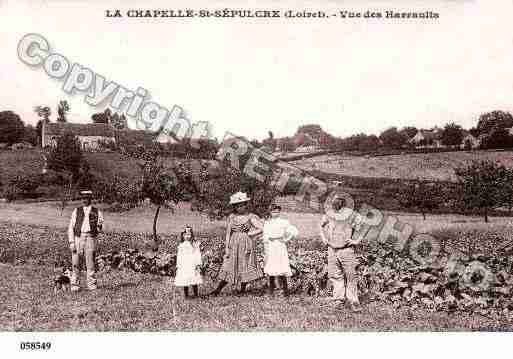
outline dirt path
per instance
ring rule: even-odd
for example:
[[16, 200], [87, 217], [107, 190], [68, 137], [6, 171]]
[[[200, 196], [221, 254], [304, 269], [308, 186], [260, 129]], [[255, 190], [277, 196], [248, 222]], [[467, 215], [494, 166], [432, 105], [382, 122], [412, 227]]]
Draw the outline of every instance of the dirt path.
[[[43, 203], [17, 203], [13, 204], [5, 203], [0, 203], [0, 220], [17, 223], [36, 225], [54, 226], [58, 228], [67, 228], [72, 209], [78, 204], [71, 204], [61, 213], [58, 202], [47, 202]], [[387, 214], [396, 216], [400, 222], [412, 225], [417, 232], [430, 232], [437, 229], [455, 228], [476, 229], [491, 229], [496, 226], [513, 225], [513, 219], [508, 217], [490, 217], [490, 223], [484, 223], [483, 218], [459, 215], [428, 215], [425, 221], [420, 214], [384, 212]], [[186, 224], [192, 225], [196, 232], [209, 232], [221, 229], [224, 225], [224, 221], [211, 221], [206, 215], [190, 211], [190, 206], [186, 203], [179, 205], [173, 213], [167, 209], [162, 209], [159, 219], [158, 228], [159, 233], [179, 233]], [[151, 232], [154, 212], [155, 208], [150, 205], [134, 209], [127, 212], [117, 213], [109, 212], [105, 213], [105, 231], [126, 231], [138, 233], [147, 233]], [[308, 237], [317, 236], [317, 228], [321, 215], [313, 213], [283, 213], [287, 218], [299, 228], [301, 237]]]
[[[59, 228], [67, 228], [73, 207], [80, 205], [77, 203], [71, 204], [61, 212], [58, 202], [45, 202], [43, 203], [36, 203], [24, 204], [20, 203], [10, 204], [4, 203], [0, 204], [0, 219], [7, 222], [35, 225], [40, 225], [51, 226]], [[225, 224], [221, 221], [212, 221], [205, 215], [195, 212], [191, 212], [188, 205], [184, 204], [177, 207], [174, 213], [167, 209], [161, 209], [158, 225], [158, 229], [159, 233], [179, 233], [187, 223], [192, 225], [195, 230], [199, 232], [208, 232], [214, 230]], [[126, 231], [138, 233], [149, 233], [152, 229], [155, 207], [151, 206], [145, 206], [128, 211], [119, 213], [109, 212], [104, 212], [105, 222], [105, 231]]]

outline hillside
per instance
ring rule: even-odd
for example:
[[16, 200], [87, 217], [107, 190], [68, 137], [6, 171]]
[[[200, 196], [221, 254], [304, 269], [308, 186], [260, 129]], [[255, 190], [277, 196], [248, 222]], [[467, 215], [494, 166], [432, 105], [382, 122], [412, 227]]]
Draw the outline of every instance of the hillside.
[[513, 167], [513, 151], [480, 151], [462, 152], [449, 152], [422, 154], [412, 154], [381, 156], [372, 157], [364, 156], [324, 155], [292, 162], [290, 163], [306, 170], [316, 170], [339, 175], [374, 178], [417, 179], [445, 181], [455, 181], [456, 177], [453, 169], [467, 164], [474, 160], [487, 160], [498, 161], [508, 167]]
[[[0, 182], [4, 184], [11, 178], [21, 175], [36, 175], [41, 173], [43, 167], [44, 161], [40, 151], [36, 150], [26, 150], [14, 151], [6, 150], [0, 152]], [[85, 156], [91, 168], [92, 173], [118, 174], [124, 177], [132, 177], [138, 173], [138, 168], [133, 161], [129, 160], [117, 153], [84, 153]]]
[[[437, 180], [446, 182], [455, 180], [453, 167], [460, 166], [473, 160], [489, 159], [499, 161], [513, 168], [513, 152], [501, 152], [477, 151], [475, 152], [461, 152], [395, 155], [374, 157], [356, 156], [324, 155], [291, 163], [306, 170], [315, 177], [327, 183], [338, 181], [343, 183], [343, 189], [354, 197], [357, 204], [367, 203], [384, 210], [399, 211], [407, 210], [398, 200], [397, 194], [403, 192], [411, 179]], [[17, 175], [40, 174], [44, 162], [38, 151], [0, 151], [0, 182], [5, 186], [9, 179]], [[86, 153], [85, 155], [90, 165], [92, 174], [109, 177], [116, 174], [122, 177], [133, 178], [140, 176], [140, 171], [135, 161], [116, 153]], [[309, 212], [313, 210], [289, 197], [280, 200], [287, 211], [300, 212]], [[62, 188], [55, 186], [41, 186], [38, 191], [43, 199], [52, 199], [59, 198]], [[454, 213], [449, 200], [435, 212], [442, 213]], [[193, 162], [194, 171], [199, 171], [200, 163]], [[170, 158], [166, 160], [170, 166], [174, 159]], [[445, 190], [450, 191], [450, 186], [444, 186]]]

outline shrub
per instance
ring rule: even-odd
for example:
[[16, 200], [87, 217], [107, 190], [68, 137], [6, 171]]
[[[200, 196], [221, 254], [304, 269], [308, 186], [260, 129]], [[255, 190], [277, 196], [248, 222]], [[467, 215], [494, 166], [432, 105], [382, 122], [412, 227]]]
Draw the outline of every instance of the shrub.
[[98, 143], [98, 148], [106, 152], [113, 152], [118, 150], [118, 146], [115, 141], [109, 140], [99, 140]]
[[48, 158], [48, 168], [60, 172], [70, 172], [73, 177], [73, 181], [77, 181], [80, 175], [80, 171], [83, 167], [85, 161], [78, 138], [71, 132], [67, 132], [62, 136], [57, 139], [57, 144], [50, 152]]
[[216, 168], [210, 170], [208, 174], [204, 174], [197, 186], [197, 197], [203, 205], [202, 209], [208, 214], [210, 218], [222, 218], [231, 213], [232, 209], [229, 203], [230, 196], [238, 191], [245, 192], [251, 197], [250, 210], [262, 217], [267, 215], [270, 204], [274, 202], [278, 194], [277, 191], [266, 183], [263, 183], [242, 173], [236, 169], [221, 164]]
[[400, 192], [399, 201], [404, 208], [410, 208], [418, 211], [422, 214], [424, 219], [426, 219], [426, 212], [431, 212], [439, 207], [441, 192], [442, 192], [440, 186], [436, 183], [428, 183], [421, 181], [413, 182], [408, 185], [405, 191]]
[[40, 186], [40, 180], [39, 176], [24, 175], [26, 176], [17, 176], [9, 181], [4, 191], [4, 195], [7, 200], [10, 201], [16, 200], [22, 198], [30, 197], [35, 195], [35, 190]]
[[[511, 227], [484, 229], [446, 229], [432, 233], [442, 243], [438, 261], [431, 264], [421, 263], [378, 242], [364, 243], [358, 270], [358, 283], [360, 298], [391, 304], [395, 307], [405, 306], [411, 309], [420, 307], [438, 311], [479, 313], [487, 315], [502, 316], [513, 309], [513, 263], [511, 255], [513, 249]], [[159, 252], [146, 251], [152, 239], [142, 234], [132, 233], [108, 233], [99, 242], [97, 261], [99, 270], [122, 269], [173, 277], [176, 264], [177, 235], [165, 235]], [[69, 261], [69, 250], [67, 246], [66, 231], [47, 227], [0, 223], [0, 232], [10, 234], [0, 238], [0, 262], [50, 264], [61, 257]], [[314, 244], [311, 238], [299, 238], [290, 243], [289, 252], [293, 275], [290, 281], [292, 292], [328, 296], [326, 269], [327, 254], [323, 246]], [[221, 233], [195, 233], [201, 241], [203, 260], [202, 272], [208, 277], [215, 279], [221, 265], [224, 252], [224, 241]], [[479, 274], [478, 267], [486, 269], [493, 277], [490, 282], [481, 280], [469, 274]], [[258, 240], [257, 259], [262, 262], [262, 242]]]
[[19, 142], [22, 138], [24, 134], [24, 125], [19, 116], [15, 113], [11, 111], [0, 111], [0, 143], [4, 143], [11, 144]]
[[46, 173], [42, 174], [40, 177], [40, 184], [43, 185], [47, 186], [51, 186], [55, 185], [60, 186], [66, 183], [65, 177], [62, 173], [52, 170], [47, 170]]
[[492, 161], [473, 161], [469, 166], [455, 169], [455, 171], [461, 185], [461, 205], [472, 210], [480, 210], [485, 219], [485, 222], [488, 222], [488, 215], [490, 210], [503, 203], [504, 184], [507, 183], [508, 171], [504, 166]]

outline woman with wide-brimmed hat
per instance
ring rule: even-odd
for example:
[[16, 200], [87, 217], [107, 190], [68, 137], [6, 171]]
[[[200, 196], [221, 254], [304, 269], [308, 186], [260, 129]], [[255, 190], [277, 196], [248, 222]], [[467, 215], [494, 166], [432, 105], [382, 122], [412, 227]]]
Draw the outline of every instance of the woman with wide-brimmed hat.
[[262, 278], [264, 275], [262, 270], [258, 264], [256, 254], [255, 236], [262, 234], [263, 223], [257, 215], [249, 212], [247, 204], [250, 200], [246, 193], [241, 192], [237, 192], [230, 197], [230, 203], [233, 207], [234, 212], [228, 218], [225, 247], [225, 254], [222, 267], [218, 276], [220, 281], [217, 287], [210, 295], [217, 296], [226, 285], [230, 283], [241, 286], [241, 293], [245, 293], [246, 284], [255, 280]]

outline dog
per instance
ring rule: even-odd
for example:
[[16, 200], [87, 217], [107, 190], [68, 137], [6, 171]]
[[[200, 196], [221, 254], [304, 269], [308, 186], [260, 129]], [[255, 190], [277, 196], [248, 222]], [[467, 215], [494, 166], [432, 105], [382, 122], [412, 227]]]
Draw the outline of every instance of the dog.
[[60, 290], [63, 290], [65, 292], [69, 292], [71, 289], [71, 270], [63, 263], [56, 263], [54, 271], [55, 275], [54, 276], [54, 293], [56, 293]]

